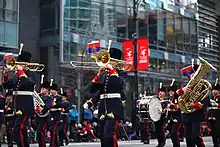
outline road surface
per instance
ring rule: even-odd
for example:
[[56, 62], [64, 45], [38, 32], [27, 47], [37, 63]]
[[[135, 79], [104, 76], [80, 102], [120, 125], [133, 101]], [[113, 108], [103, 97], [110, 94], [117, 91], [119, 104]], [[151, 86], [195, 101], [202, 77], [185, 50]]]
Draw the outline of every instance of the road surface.
[[[135, 141], [137, 140], [129, 142], [127, 141], [123, 141], [119, 142], [119, 147], [156, 147], [157, 143], [157, 141], [155, 140], [151, 140], [149, 145], [140, 143], [140, 141]], [[67, 146], [70, 147], [100, 147], [100, 143], [98, 142], [93, 142], [91, 143], [71, 143]], [[206, 147], [212, 147], [213, 145], [212, 146], [212, 141], [211, 137], [205, 137], [204, 139]], [[167, 139], [166, 143], [166, 147], [172, 147], [172, 143], [170, 139]], [[186, 147], [186, 143], [184, 142], [182, 142], [181, 145], [181, 147]], [[36, 144], [32, 144], [31, 147], [38, 147], [38, 145]], [[4, 145], [2, 146], [6, 147], [8, 146]], [[47, 146], [49, 146], [48, 144]]]

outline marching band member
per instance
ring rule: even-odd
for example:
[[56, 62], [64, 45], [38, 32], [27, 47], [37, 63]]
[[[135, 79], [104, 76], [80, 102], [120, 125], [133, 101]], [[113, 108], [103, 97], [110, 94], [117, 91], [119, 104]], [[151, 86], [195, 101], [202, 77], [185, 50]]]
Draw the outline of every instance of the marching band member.
[[65, 145], [63, 145], [63, 141], [64, 139], [67, 146], [69, 144], [69, 140], [67, 132], [67, 128], [69, 123], [69, 119], [68, 115], [70, 108], [70, 104], [67, 100], [67, 95], [65, 91], [64, 93], [61, 87], [61, 91], [62, 101], [63, 99], [62, 104], [61, 120], [61, 122], [59, 124], [59, 131], [60, 145], [63, 146]]
[[[155, 123], [156, 134], [158, 142], [158, 143], [157, 147], [164, 147], [166, 143], [165, 129], [167, 114], [167, 110], [168, 102], [170, 102], [163, 99], [165, 99], [166, 89], [166, 88], [162, 86], [162, 83], [160, 83], [160, 88], [158, 90], [158, 97], [161, 102], [162, 108], [161, 116], [160, 120], [159, 120], [156, 122]], [[160, 109], [159, 111], [161, 111]]]
[[[146, 112], [143, 112], [145, 113], [140, 115], [142, 115], [141, 118], [143, 118], [139, 121], [141, 121], [140, 124], [141, 138], [141, 142], [143, 142], [143, 144], [148, 144], [150, 143], [149, 134], [149, 128], [150, 124], [149, 119], [149, 115], [148, 117]], [[142, 94], [139, 96], [146, 97], [146, 91], [142, 96]], [[147, 109], [146, 107], [145, 109]]]
[[[31, 70], [25, 68], [25, 66], [21, 65], [17, 64], [19, 65], [16, 65], [16, 70], [17, 68], [16, 74], [12, 79], [8, 80], [8, 76], [6, 71], [3, 76], [3, 85], [5, 89], [13, 89], [15, 108], [16, 116], [14, 130], [14, 134], [13, 132], [18, 147], [29, 147], [29, 143], [28, 139], [27, 132], [28, 121], [34, 113], [34, 107], [33, 96], [34, 86], [35, 86], [37, 82], [36, 81], [36, 72], [30, 71]], [[31, 55], [30, 53], [25, 51], [21, 51], [21, 55], [20, 53], [18, 57], [18, 62], [24, 62], [29, 63], [31, 60]]]
[[50, 146], [52, 147], [56, 147], [54, 146], [59, 147], [60, 145], [59, 141], [58, 128], [58, 123], [61, 118], [62, 101], [62, 97], [58, 95], [57, 90], [58, 92], [58, 88], [57, 84], [53, 83], [53, 79], [51, 79], [50, 88], [50, 92], [52, 99], [52, 105], [50, 110], [51, 124], [50, 129], [51, 139]]
[[5, 115], [6, 127], [7, 139], [8, 147], [13, 147], [13, 132], [12, 132], [13, 130], [15, 117], [14, 113], [13, 104], [13, 98], [12, 100], [13, 91], [8, 91], [7, 93], [6, 91], [6, 96], [5, 111]]
[[40, 94], [41, 98], [43, 101], [45, 105], [42, 107], [43, 106], [38, 106], [34, 109], [37, 109], [35, 110], [37, 114], [37, 120], [38, 124], [37, 129], [37, 138], [39, 146], [40, 147], [46, 147], [45, 138], [45, 133], [49, 120], [49, 114], [47, 114], [51, 107], [52, 103], [52, 97], [49, 96], [49, 92], [50, 84], [48, 81], [43, 81], [43, 74], [41, 77], [41, 85]]
[[[187, 147], [191, 147], [196, 145], [200, 147], [204, 147], [205, 145], [201, 136], [200, 127], [200, 123], [204, 121], [205, 119], [204, 111], [209, 102], [209, 99], [207, 98], [201, 101], [193, 102], [188, 106], [191, 108], [195, 108], [196, 110], [196, 111], [189, 113], [182, 113], [182, 120], [185, 127], [186, 139], [186, 141]], [[191, 91], [190, 86], [188, 87], [186, 87], [178, 89], [177, 92], [178, 95], [182, 95], [187, 92], [188, 93], [192, 92]], [[199, 66], [198, 65], [194, 65], [193, 68], [195, 72], [197, 70]], [[193, 74], [189, 76], [190, 79], [193, 75]]]
[[209, 111], [208, 120], [210, 124], [211, 128], [211, 131], [212, 139], [214, 147], [219, 147], [220, 143], [220, 125], [219, 127], [220, 121], [220, 86], [217, 82], [217, 80], [215, 84], [213, 84], [212, 89], [212, 97], [213, 95], [212, 101], [214, 102], [211, 102], [211, 107], [209, 107]]
[[179, 131], [180, 127], [181, 117], [181, 112], [178, 105], [178, 96], [176, 92], [176, 90], [177, 90], [175, 85], [174, 84], [175, 79], [173, 79], [173, 80], [169, 87], [168, 86], [168, 91], [171, 103], [169, 107], [169, 113], [171, 132], [171, 138], [173, 145], [173, 147], [180, 147]]
[[[100, 68], [98, 73], [94, 78], [91, 83], [90, 92], [95, 94], [98, 90], [100, 93], [100, 102], [98, 108], [98, 112], [100, 127], [100, 133], [101, 147], [117, 147], [118, 143], [116, 135], [116, 130], [118, 129], [118, 125], [119, 121], [123, 118], [123, 102], [122, 102], [124, 97], [123, 90], [124, 82], [124, 78], [126, 78], [126, 73], [123, 71], [114, 69], [110, 63], [106, 67], [102, 68]], [[120, 60], [122, 56], [122, 52], [120, 50], [111, 48], [110, 50], [110, 54], [111, 58], [119, 59]]]
[[5, 98], [3, 94], [3, 88], [1, 84], [0, 86], [0, 147], [1, 145], [1, 140], [3, 140], [3, 135], [5, 131], [5, 116], [4, 112], [6, 111], [4, 111], [5, 105]]

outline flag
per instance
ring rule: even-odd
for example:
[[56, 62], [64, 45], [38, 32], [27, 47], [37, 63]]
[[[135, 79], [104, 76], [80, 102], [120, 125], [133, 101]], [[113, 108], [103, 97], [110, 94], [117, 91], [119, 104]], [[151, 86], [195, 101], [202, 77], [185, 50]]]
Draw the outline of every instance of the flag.
[[100, 46], [100, 42], [98, 41], [93, 41], [89, 43], [88, 44], [88, 54], [96, 53], [100, 51], [101, 47]]
[[13, 53], [6, 53], [8, 54], [4, 55], [3, 60], [5, 66], [6, 64], [6, 62], [8, 58], [9, 57], [13, 56]]
[[195, 74], [195, 72], [192, 66], [191, 65], [186, 67], [185, 67], [180, 70], [184, 77], [185, 76], [187, 77], [193, 74], [194, 72]]

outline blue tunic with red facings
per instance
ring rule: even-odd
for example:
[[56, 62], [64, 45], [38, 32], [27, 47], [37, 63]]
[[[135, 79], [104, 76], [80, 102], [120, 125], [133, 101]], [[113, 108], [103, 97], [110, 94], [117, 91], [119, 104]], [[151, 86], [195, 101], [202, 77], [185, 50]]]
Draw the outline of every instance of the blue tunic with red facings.
[[[55, 103], [55, 105], [52, 105], [51, 108], [50, 114], [51, 120], [54, 120], [59, 121], [61, 119], [61, 115], [62, 101], [62, 97], [58, 95], [54, 96], [51, 96], [53, 100], [53, 103]], [[54, 111], [52, 110], [55, 109], [60, 109], [56, 111]]]
[[61, 113], [61, 116], [64, 123], [69, 123], [69, 119], [68, 115], [70, 108], [70, 103], [68, 101], [64, 101], [62, 104], [63, 109], [64, 107], [64, 112]]
[[[23, 77], [18, 77], [18, 75], [16, 75], [11, 79], [4, 83], [3, 84], [4, 89], [13, 89], [13, 91], [26, 91], [33, 92], [34, 90], [34, 86], [36, 85], [37, 81], [37, 73], [32, 71], [27, 70], [25, 73], [27, 76], [28, 77], [21, 76]], [[34, 108], [33, 96], [31, 95], [18, 95], [14, 97], [15, 103], [15, 107], [16, 111], [19, 111], [19, 109], [22, 113], [23, 114], [30, 116], [31, 116], [35, 113]]]
[[[100, 99], [99, 102], [98, 112], [99, 119], [101, 115], [106, 115], [106, 108], [107, 110], [107, 114], [112, 113], [113, 113], [114, 117], [114, 119], [119, 119], [123, 118], [124, 110], [123, 106], [122, 101], [125, 100], [125, 95], [123, 91], [124, 86], [127, 73], [126, 75], [126, 73], [122, 71], [118, 71], [119, 76], [113, 75], [109, 76], [109, 78], [107, 82], [106, 83], [107, 72], [104, 73], [101, 77], [101, 79], [99, 83], [95, 83], [93, 82], [91, 83], [90, 92], [93, 93], [97, 92], [98, 90], [100, 95], [103, 94], [110, 94], [117, 93], [121, 94], [121, 98], [114, 98]], [[107, 83], [107, 88], [106, 93], [105, 92], [105, 86]], [[95, 101], [94, 98], [93, 101]]]

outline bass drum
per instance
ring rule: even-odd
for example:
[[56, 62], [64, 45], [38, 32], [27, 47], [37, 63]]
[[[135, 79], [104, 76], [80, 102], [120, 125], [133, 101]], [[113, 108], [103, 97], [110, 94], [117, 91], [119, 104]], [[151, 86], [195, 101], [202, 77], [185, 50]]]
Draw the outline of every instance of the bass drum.
[[162, 106], [160, 101], [155, 95], [154, 98], [153, 96], [149, 102], [149, 115], [151, 119], [155, 122], [159, 120], [161, 118]]

